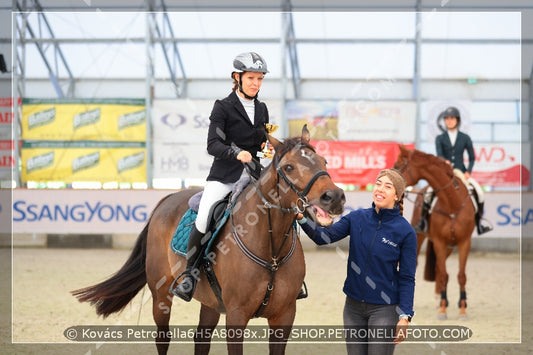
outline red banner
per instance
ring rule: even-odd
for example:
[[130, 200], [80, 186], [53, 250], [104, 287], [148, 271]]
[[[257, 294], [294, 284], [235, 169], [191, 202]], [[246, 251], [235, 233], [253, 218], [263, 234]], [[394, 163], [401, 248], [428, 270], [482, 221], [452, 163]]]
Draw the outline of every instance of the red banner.
[[[393, 167], [399, 153], [399, 145], [395, 142], [362, 142], [340, 141], [331, 141], [321, 140], [311, 142], [315, 147], [318, 153], [326, 158], [328, 163], [327, 168], [332, 180], [336, 183], [351, 184], [362, 187], [368, 184], [374, 184], [376, 177], [380, 170]], [[414, 144], [407, 144], [407, 148], [414, 148]]]
[[518, 143], [495, 143], [493, 144], [478, 144], [473, 148], [475, 149], [476, 161], [473, 169], [472, 176], [477, 182], [483, 186], [502, 187], [508, 188], [511, 187], [517, 188], [521, 186], [525, 187], [529, 186], [530, 172], [523, 163], [529, 161], [530, 147], [526, 142], [522, 145]]

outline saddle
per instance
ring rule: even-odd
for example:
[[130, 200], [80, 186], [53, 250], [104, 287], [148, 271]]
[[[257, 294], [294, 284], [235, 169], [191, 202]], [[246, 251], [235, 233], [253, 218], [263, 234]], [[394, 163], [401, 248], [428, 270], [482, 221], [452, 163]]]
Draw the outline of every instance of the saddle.
[[[197, 216], [198, 210], [198, 206], [195, 202], [200, 200], [202, 192], [200, 192], [192, 196], [189, 202], [189, 208], [183, 216], [179, 223], [177, 228], [171, 241], [171, 249], [176, 253], [185, 257], [187, 253], [187, 246], [190, 233]], [[205, 250], [206, 254], [209, 250], [214, 238], [218, 232], [219, 228], [223, 225], [229, 215], [230, 210], [228, 207], [230, 200], [231, 193], [230, 193], [222, 199], [216, 202], [211, 208], [209, 213], [207, 231], [202, 241], [208, 241]]]
[[[250, 178], [246, 176], [236, 182], [233, 187], [231, 192], [222, 199], [216, 202], [210, 209], [208, 220], [207, 231], [202, 242], [209, 241], [205, 250], [205, 256], [209, 252], [215, 236], [226, 221], [230, 211], [240, 194], [250, 182]], [[189, 208], [183, 216], [179, 223], [171, 241], [171, 249], [179, 255], [186, 256], [188, 239], [194, 222], [195, 222], [199, 206], [203, 191], [200, 191], [191, 197], [188, 202]]]
[[[484, 193], [481, 187], [477, 181], [472, 178], [465, 179], [464, 175], [458, 168], [453, 170], [455, 176], [459, 178], [464, 184], [467, 188], [469, 192], [470, 197], [474, 206], [475, 213], [477, 213], [479, 208], [479, 203], [484, 203]], [[439, 198], [433, 193], [433, 188], [429, 187], [423, 201], [429, 205], [429, 214], [433, 213], [433, 210]]]
[[[207, 231], [202, 240], [205, 246], [203, 248], [203, 258], [200, 258], [198, 266], [202, 268], [213, 291], [218, 301], [218, 312], [225, 312], [225, 307], [221, 295], [221, 288], [214, 272], [210, 258], [212, 258], [211, 252], [212, 246], [220, 230], [226, 222], [236, 202], [239, 195], [250, 181], [248, 177], [243, 177], [233, 187], [232, 191], [222, 199], [216, 202], [210, 209], [208, 221]], [[189, 198], [189, 208], [182, 217], [171, 241], [171, 249], [176, 253], [185, 257], [187, 254], [187, 246], [190, 233], [197, 216], [199, 204], [203, 191], [201, 191]]]

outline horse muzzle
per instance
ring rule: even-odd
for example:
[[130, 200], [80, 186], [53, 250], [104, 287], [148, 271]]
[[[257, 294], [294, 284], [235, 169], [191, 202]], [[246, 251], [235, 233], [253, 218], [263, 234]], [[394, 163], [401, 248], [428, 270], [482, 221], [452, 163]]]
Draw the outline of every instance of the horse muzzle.
[[344, 191], [341, 189], [334, 189], [332, 190], [328, 190], [322, 194], [317, 202], [311, 201], [305, 211], [305, 215], [315, 222], [318, 226], [328, 226], [332, 224], [334, 218], [342, 214], [345, 202], [346, 201]]

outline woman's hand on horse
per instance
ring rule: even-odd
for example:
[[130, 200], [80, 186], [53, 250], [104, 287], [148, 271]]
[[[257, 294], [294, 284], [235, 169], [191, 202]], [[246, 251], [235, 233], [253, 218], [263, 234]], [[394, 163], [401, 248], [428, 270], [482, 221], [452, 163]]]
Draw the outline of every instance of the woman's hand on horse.
[[248, 163], [252, 161], [252, 155], [248, 151], [242, 150], [237, 156], [236, 158], [243, 163]]

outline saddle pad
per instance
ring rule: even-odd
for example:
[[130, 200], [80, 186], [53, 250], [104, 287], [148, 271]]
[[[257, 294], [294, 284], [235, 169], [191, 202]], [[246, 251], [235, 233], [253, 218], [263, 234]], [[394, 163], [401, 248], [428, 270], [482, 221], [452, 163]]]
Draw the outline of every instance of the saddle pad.
[[187, 253], [187, 246], [190, 232], [195, 221], [198, 213], [191, 209], [188, 209], [180, 221], [171, 241], [171, 247], [174, 252], [185, 257]]
[[[171, 241], [171, 249], [179, 255], [186, 256], [189, 236], [194, 222], [195, 222], [197, 216], [197, 212], [189, 208], [183, 216], [178, 225]], [[209, 241], [205, 250], [205, 256], [210, 251], [215, 238], [218, 233], [228, 218], [230, 213], [230, 209], [226, 209], [225, 213], [218, 222], [214, 231], [210, 231], [205, 234], [212, 234], [209, 236]]]

